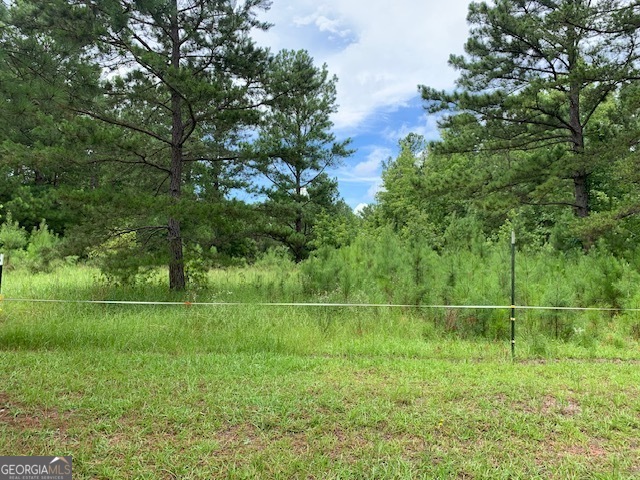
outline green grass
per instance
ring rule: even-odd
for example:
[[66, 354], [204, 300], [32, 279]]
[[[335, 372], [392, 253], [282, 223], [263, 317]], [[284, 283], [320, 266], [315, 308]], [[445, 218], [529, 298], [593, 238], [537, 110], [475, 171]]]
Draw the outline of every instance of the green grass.
[[632, 478], [640, 473], [640, 406], [638, 402], [638, 364], [561, 362], [555, 363], [460, 362], [441, 360], [347, 357], [319, 357], [273, 354], [166, 354], [86, 350], [69, 352], [53, 351], [1, 352], [0, 357], [6, 373], [3, 383], [0, 449], [6, 454], [73, 454], [76, 478], [474, 478]]
[[[554, 337], [528, 333], [519, 338], [517, 361], [510, 360], [508, 339], [465, 339], [442, 328], [436, 314], [407, 309], [300, 308], [245, 306], [135, 306], [4, 302], [0, 319], [0, 453], [7, 455], [73, 455], [75, 478], [363, 478], [637, 478], [640, 474], [640, 350], [633, 338], [618, 342], [604, 335], [555, 341]], [[7, 297], [67, 298], [184, 299], [153, 285], [116, 290], [94, 281], [95, 271], [77, 267], [38, 277], [9, 271], [2, 290]], [[256, 271], [232, 272], [209, 290], [190, 293], [189, 301], [214, 297], [257, 298]]]

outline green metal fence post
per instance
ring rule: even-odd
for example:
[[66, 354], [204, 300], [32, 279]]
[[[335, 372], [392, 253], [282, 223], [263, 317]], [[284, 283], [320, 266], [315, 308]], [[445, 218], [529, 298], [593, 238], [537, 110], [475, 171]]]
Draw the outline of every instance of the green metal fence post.
[[512, 360], [515, 356], [515, 231], [512, 231], [511, 238], [511, 315], [510, 319], [511, 323], [511, 350]]

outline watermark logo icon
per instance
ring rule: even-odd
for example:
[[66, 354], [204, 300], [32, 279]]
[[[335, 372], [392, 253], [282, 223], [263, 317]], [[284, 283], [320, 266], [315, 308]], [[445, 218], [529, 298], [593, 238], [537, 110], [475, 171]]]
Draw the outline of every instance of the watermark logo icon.
[[55, 457], [51, 456], [0, 456], [0, 480], [72, 480], [72, 456]]

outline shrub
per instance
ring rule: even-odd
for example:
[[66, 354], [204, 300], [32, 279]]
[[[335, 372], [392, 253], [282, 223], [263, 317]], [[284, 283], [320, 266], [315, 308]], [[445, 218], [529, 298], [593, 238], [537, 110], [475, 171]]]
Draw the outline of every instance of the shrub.
[[33, 272], [46, 272], [50, 271], [60, 257], [59, 251], [60, 241], [57, 235], [50, 231], [45, 221], [43, 219], [38, 228], [34, 228], [29, 238], [29, 242], [26, 250], [25, 263], [28, 269]]
[[135, 232], [128, 232], [111, 238], [97, 246], [89, 252], [89, 261], [99, 268], [108, 283], [119, 285], [130, 285], [146, 281], [150, 278], [157, 263], [157, 256], [147, 250], [142, 249]]
[[11, 213], [8, 213], [4, 222], [0, 227], [0, 247], [2, 248], [2, 252], [5, 256], [4, 261], [6, 267], [11, 268], [12, 266], [12, 261], [18, 260], [18, 258], [24, 254], [24, 249], [27, 244], [27, 232], [21, 227], [17, 221], [13, 222]]

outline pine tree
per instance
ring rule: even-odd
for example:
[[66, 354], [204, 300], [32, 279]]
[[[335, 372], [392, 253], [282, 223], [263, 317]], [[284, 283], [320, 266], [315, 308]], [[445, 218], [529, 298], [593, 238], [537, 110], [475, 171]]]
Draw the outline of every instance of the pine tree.
[[[588, 217], [592, 206], [593, 175], [603, 164], [591, 138], [598, 133], [593, 126], [600, 110], [623, 86], [640, 78], [640, 2], [624, 0], [496, 0], [494, 4], [472, 3], [469, 9], [470, 37], [465, 46], [466, 56], [450, 56], [450, 64], [461, 72], [455, 93], [447, 93], [422, 86], [421, 91], [431, 112], [454, 110], [442, 122], [446, 140], [439, 151], [476, 153], [481, 152], [498, 153], [506, 159], [500, 167], [504, 173], [514, 165], [518, 168], [503, 177], [502, 187], [526, 187], [532, 203], [567, 205], [572, 207], [577, 217]], [[571, 186], [571, 198], [558, 198], [559, 187]]]
[[258, 139], [249, 148], [248, 154], [253, 160], [254, 168], [268, 179], [270, 186], [262, 190], [267, 197], [265, 207], [269, 226], [267, 234], [288, 246], [298, 262], [308, 256], [315, 215], [321, 210], [334, 207], [338, 199], [337, 184], [326, 175], [326, 170], [339, 164], [341, 160], [353, 153], [348, 147], [351, 139], [338, 141], [332, 131], [331, 114], [336, 111], [336, 77], [330, 77], [326, 65], [319, 68], [313, 64], [313, 60], [306, 51], [282, 51], [275, 57], [270, 70], [270, 89], [274, 99], [261, 122]]
[[[0, 118], [0, 154], [2, 174], [0, 178], [0, 207], [5, 215], [9, 212], [28, 230], [38, 227], [44, 217], [57, 234], [79, 221], [78, 215], [63, 201], [68, 189], [83, 187], [83, 171], [78, 160], [86, 154], [85, 139], [91, 122], [77, 116], [62, 107], [69, 89], [84, 89], [89, 91], [98, 79], [98, 72], [73, 60], [74, 45], [55, 42], [49, 36], [33, 33], [30, 11], [21, 1], [10, 9], [0, 6], [0, 97], [4, 106]], [[26, 33], [15, 27], [15, 23], [24, 24]]]
[[127, 0], [55, 0], [50, 2], [21, 2], [23, 8], [29, 7], [31, 22], [23, 16], [22, 29], [45, 33], [65, 45], [83, 46], [80, 57], [84, 64], [99, 67], [102, 74], [99, 92], [73, 91], [67, 107], [76, 114], [89, 117], [121, 130], [117, 146], [126, 147], [97, 153], [103, 161], [110, 160], [130, 167], [134, 165], [147, 172], [154, 171], [154, 193], [165, 193], [170, 202], [157, 202], [165, 209], [166, 223], [131, 226], [130, 230], [151, 231], [155, 229], [166, 232], [169, 255], [169, 283], [171, 289], [180, 290], [186, 286], [183, 251], [184, 189], [192, 164], [204, 165], [230, 157], [229, 152], [205, 147], [212, 140], [229, 148], [227, 134], [253, 123], [257, 117], [257, 106], [263, 102], [263, 75], [269, 52], [256, 47], [250, 36], [252, 30], [268, 27], [256, 19], [256, 11], [268, 7], [267, 0], [250, 0], [240, 3], [230, 0], [150, 0], [135, 2]]

